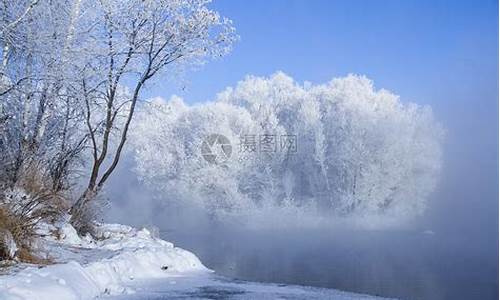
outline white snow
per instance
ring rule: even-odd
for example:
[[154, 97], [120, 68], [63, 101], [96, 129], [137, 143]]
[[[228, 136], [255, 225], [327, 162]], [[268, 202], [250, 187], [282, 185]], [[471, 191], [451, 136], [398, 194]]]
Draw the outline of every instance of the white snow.
[[173, 297], [200, 299], [212, 299], [219, 296], [225, 299], [334, 299], [338, 300], [357, 299], [376, 299], [371, 296], [343, 292], [331, 289], [256, 283], [233, 280], [218, 276], [204, 266], [196, 256], [190, 252], [176, 247], [171, 243], [154, 237], [148, 229], [138, 230], [127, 226], [115, 224], [103, 224], [98, 227], [95, 240], [89, 237], [80, 238], [72, 226], [64, 219], [60, 224], [40, 226], [39, 233], [47, 235], [41, 240], [40, 246], [57, 263], [49, 266], [19, 265], [9, 270], [6, 275], [0, 275], [0, 300], [78, 300], [102, 298], [111, 299], [169, 299]]
[[60, 228], [61, 241], [51, 237], [47, 237], [44, 241], [44, 249], [59, 263], [45, 267], [29, 266], [13, 274], [0, 276], [0, 300], [55, 300], [92, 299], [99, 295], [106, 294], [120, 294], [133, 292], [128, 286], [131, 281], [138, 279], [149, 279], [166, 277], [181, 273], [185, 274], [206, 273], [210, 272], [195, 255], [185, 250], [173, 246], [173, 244], [153, 237], [147, 229], [138, 230], [122, 225], [101, 225], [98, 229], [99, 239], [95, 240], [88, 238], [81, 239], [70, 225], [66, 224]]

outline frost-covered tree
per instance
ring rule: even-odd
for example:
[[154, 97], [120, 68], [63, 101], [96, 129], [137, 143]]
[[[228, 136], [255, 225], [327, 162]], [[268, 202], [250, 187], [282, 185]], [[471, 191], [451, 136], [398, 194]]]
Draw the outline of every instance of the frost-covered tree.
[[[215, 213], [240, 213], [248, 209], [291, 206], [298, 207], [313, 204], [318, 210], [329, 211], [336, 215], [417, 215], [423, 211], [429, 194], [434, 188], [441, 163], [441, 142], [443, 130], [433, 117], [430, 108], [401, 102], [397, 96], [385, 90], [376, 90], [370, 80], [362, 76], [351, 75], [320, 85], [298, 84], [283, 73], [277, 73], [269, 78], [249, 77], [219, 94], [213, 102], [188, 107], [178, 97], [166, 102], [157, 101], [144, 106], [145, 113], [141, 115], [133, 135], [137, 173], [147, 184], [168, 194], [171, 198], [197, 202]], [[258, 148], [260, 138], [267, 134], [279, 137], [285, 135], [296, 136], [298, 149], [294, 153], [288, 148], [280, 148], [279, 141], [275, 152], [242, 153], [239, 148], [244, 135], [255, 136]], [[212, 133], [222, 134], [231, 141], [233, 152], [229, 160], [214, 164], [203, 159], [201, 148], [204, 139]]]
[[[72, 49], [83, 54], [83, 61], [74, 67], [81, 77], [80, 93], [82, 97], [86, 125], [91, 147], [93, 161], [87, 187], [82, 195], [72, 209], [73, 218], [77, 218], [86, 203], [94, 198], [116, 167], [126, 142], [129, 128], [133, 118], [136, 105], [140, 98], [145, 85], [165, 72], [195, 64], [202, 64], [208, 59], [225, 55], [230, 49], [235, 36], [230, 20], [220, 17], [218, 13], [206, 7], [209, 1], [203, 0], [176, 1], [166, 0], [147, 1], [139, 0], [121, 1], [115, 0], [97, 1], [89, 0], [80, 2], [79, 13], [75, 26], [77, 32], [81, 32], [74, 41]], [[114, 148], [110, 139], [115, 135]]]
[[[18, 1], [1, 1], [0, 6], [0, 45], [2, 61], [0, 67], [0, 101], [1, 158], [0, 183], [14, 186], [29, 168], [50, 179], [53, 190], [67, 189], [71, 175], [88, 175], [88, 183], [71, 210], [77, 228], [77, 220], [90, 200], [94, 199], [116, 167], [126, 142], [136, 106], [146, 85], [169, 74], [173, 77], [191, 66], [204, 64], [208, 60], [225, 55], [237, 37], [230, 21], [209, 8], [209, 0], [55, 0], [51, 1], [22, 0]], [[77, 164], [79, 159], [85, 158], [86, 149], [90, 163]]]
[[0, 227], [0, 239], [5, 240], [8, 236], [22, 250], [32, 249], [31, 242], [36, 234], [35, 230], [41, 221], [52, 221], [68, 208], [67, 199], [71, 179], [77, 174], [74, 170], [77, 164], [77, 159], [84, 148], [86, 139], [85, 134], [80, 130], [83, 119], [78, 108], [78, 99], [73, 93], [70, 82], [75, 78], [71, 72], [68, 62], [72, 61], [68, 49], [72, 16], [70, 11], [73, 1], [67, 0], [38, 1], [34, 0], [0, 1], [0, 48], [2, 60], [0, 67], [0, 212], [2, 220]]
[[68, 83], [71, 77], [66, 68], [70, 59], [66, 47], [71, 16], [67, 8], [72, 1], [3, 1], [1, 8], [2, 19], [0, 40], [2, 55], [0, 98], [1, 139], [2, 184], [14, 184], [27, 169], [34, 168], [51, 179], [54, 190], [60, 190], [66, 184], [65, 180], [70, 163], [82, 149], [85, 138], [75, 130], [80, 120], [75, 98], [71, 94]]

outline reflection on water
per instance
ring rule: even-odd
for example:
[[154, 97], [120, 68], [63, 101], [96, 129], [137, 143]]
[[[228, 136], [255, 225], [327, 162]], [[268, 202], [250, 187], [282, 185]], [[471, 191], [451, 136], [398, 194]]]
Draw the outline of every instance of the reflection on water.
[[173, 241], [179, 246], [189, 249], [197, 254], [206, 266], [225, 276], [247, 280], [265, 282], [275, 282], [333, 288], [367, 294], [406, 299], [497, 299], [498, 286], [497, 271], [498, 264], [495, 241], [485, 241], [483, 245], [465, 242], [463, 236], [452, 237], [431, 232], [419, 232], [397, 231], [392, 232], [356, 231], [337, 233], [322, 231], [238, 231], [218, 228], [196, 236], [188, 232], [169, 232], [163, 234], [166, 239]]

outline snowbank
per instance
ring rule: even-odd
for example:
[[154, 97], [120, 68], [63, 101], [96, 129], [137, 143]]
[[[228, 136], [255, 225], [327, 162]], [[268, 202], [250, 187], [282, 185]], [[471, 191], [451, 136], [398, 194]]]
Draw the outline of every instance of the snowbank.
[[[127, 226], [112, 224], [101, 225], [98, 229], [98, 239], [85, 238], [81, 239], [70, 225], [64, 223], [59, 229], [59, 239], [49, 238], [45, 239], [45, 250], [60, 263], [44, 267], [30, 266], [14, 274], [0, 276], [0, 300], [54, 300], [57, 294], [57, 300], [90, 299], [103, 294], [115, 294], [131, 293], [135, 292], [128, 287], [133, 280], [168, 277], [180, 273], [207, 273], [211, 271], [206, 268], [195, 255], [185, 250], [173, 246], [173, 244], [154, 237], [147, 229], [137, 230]], [[52, 228], [45, 228], [46, 232]]]

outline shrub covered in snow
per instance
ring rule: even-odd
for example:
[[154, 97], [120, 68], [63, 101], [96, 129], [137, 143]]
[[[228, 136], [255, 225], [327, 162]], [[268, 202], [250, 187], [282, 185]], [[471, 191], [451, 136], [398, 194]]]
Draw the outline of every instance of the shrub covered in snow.
[[25, 173], [15, 185], [11, 187], [5, 186], [0, 191], [0, 260], [5, 259], [20, 259], [21, 261], [36, 262], [43, 262], [32, 250], [35, 238], [39, 236], [37, 232], [37, 227], [43, 222], [48, 222], [53, 223], [67, 210], [66, 199], [59, 194], [54, 192], [51, 188], [44, 185], [44, 180], [38, 176], [36, 172]]

